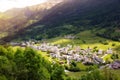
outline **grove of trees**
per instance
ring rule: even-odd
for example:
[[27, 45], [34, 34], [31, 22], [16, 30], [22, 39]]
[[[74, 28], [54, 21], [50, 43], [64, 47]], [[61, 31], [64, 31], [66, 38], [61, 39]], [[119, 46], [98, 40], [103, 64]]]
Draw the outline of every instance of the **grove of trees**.
[[53, 63], [47, 60], [40, 54], [36, 51], [30, 48], [24, 48], [26, 49], [18, 48], [17, 50], [13, 50], [13, 48], [11, 47], [6, 47], [0, 46], [0, 80], [64, 80], [65, 75], [64, 70], [64, 68], [58, 64], [57, 63]]

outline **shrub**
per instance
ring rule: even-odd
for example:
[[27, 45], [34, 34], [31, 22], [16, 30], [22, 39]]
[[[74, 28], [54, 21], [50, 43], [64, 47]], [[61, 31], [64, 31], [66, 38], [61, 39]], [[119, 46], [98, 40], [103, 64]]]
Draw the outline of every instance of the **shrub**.
[[103, 41], [101, 40], [98, 41], [101, 43], [103, 43]]
[[117, 54], [112, 54], [111, 58], [114, 60], [117, 59], [119, 59], [119, 55]]
[[69, 66], [70, 67], [67, 67], [69, 71], [77, 72], [81, 70], [80, 69], [77, 65], [77, 63], [73, 61]]
[[107, 45], [110, 44], [106, 41], [102, 43], [105, 45]]
[[113, 43], [112, 42], [112, 46], [115, 46], [117, 44]]
[[86, 41], [84, 40], [81, 41], [84, 43], [86, 43]]

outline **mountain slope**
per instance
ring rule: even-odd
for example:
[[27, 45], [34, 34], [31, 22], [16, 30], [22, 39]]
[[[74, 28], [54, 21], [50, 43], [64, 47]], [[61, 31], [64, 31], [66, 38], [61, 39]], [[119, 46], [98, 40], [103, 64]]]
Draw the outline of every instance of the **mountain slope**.
[[[116, 40], [119, 40], [120, 36], [119, 34], [120, 32], [119, 26], [120, 26], [119, 22], [120, 20], [120, 1], [118, 0], [81, 0], [76, 0], [78, 1], [72, 0], [67, 0], [63, 3], [59, 3], [59, 5], [57, 5], [48, 10], [50, 11], [42, 17], [41, 20], [40, 20], [28, 27], [23, 29], [21, 34], [21, 31], [18, 31], [16, 35], [13, 36], [13, 38], [19, 38], [28, 39], [32, 38], [37, 39], [50, 38], [63, 35], [70, 34], [76, 34], [80, 32], [85, 30], [92, 29], [95, 31], [96, 35]], [[7, 39], [8, 41], [8, 38], [5, 38], [5, 40]], [[9, 37], [10, 39], [12, 38], [10, 37]]]
[[[9, 33], [11, 35], [13, 35], [18, 31], [25, 28], [26, 27], [40, 20], [41, 20], [41, 18], [49, 12], [49, 8], [50, 9], [54, 6], [62, 1], [63, 0], [60, 0], [56, 2], [53, 0], [52, 2], [50, 1], [40, 4], [32, 6], [30, 6], [23, 8], [17, 8], [11, 9], [5, 12], [1, 13], [0, 14], [0, 38], [1, 38], [8, 35], [9, 37]], [[7, 34], [3, 36], [2, 34]]]

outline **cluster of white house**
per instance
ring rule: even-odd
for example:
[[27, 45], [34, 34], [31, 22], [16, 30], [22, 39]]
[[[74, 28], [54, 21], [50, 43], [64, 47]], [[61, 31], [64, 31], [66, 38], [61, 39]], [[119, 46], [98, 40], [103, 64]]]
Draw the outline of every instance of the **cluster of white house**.
[[108, 51], [99, 50], [95, 52], [94, 53], [93, 49], [89, 48], [85, 49], [81, 49], [79, 46], [73, 47], [73, 46], [68, 44], [66, 47], [62, 47], [59, 45], [53, 45], [49, 43], [43, 43], [39, 45], [34, 45], [34, 43], [27, 42], [25, 43], [20, 44], [23, 46], [28, 46], [34, 49], [40, 50], [45, 52], [49, 52], [49, 55], [53, 58], [57, 58], [59, 60], [66, 60], [67, 64], [71, 64], [69, 63], [74, 60], [74, 61], [79, 62], [81, 62], [85, 64], [100, 64], [106, 62], [102, 60], [104, 59], [102, 59], [104, 55], [108, 54], [112, 54], [113, 52], [113, 50], [111, 49], [106, 50]]
[[113, 53], [112, 49], [108, 49], [107, 51], [99, 50], [97, 52], [93, 52], [93, 49], [88, 48], [86, 49], [82, 49], [78, 46], [74, 47], [72, 45], [68, 45], [65, 47], [60, 47], [60, 45], [52, 45], [48, 43], [44, 43], [38, 46], [32, 45], [28, 45], [31, 47], [35, 49], [40, 50], [45, 52], [49, 52], [49, 54], [52, 58], [56, 58], [60, 60], [66, 60], [68, 65], [69, 63], [70, 65], [70, 62], [74, 60], [74, 61], [79, 62], [81, 62], [85, 64], [100, 64], [105, 62], [103, 60], [102, 57], [107, 54], [111, 54]]

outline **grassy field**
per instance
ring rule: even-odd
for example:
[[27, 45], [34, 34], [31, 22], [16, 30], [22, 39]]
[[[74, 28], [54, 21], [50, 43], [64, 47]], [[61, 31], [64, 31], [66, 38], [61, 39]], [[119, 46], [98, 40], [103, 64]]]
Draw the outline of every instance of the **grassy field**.
[[116, 75], [116, 78], [117, 76], [119, 80], [120, 80], [120, 70], [112, 70], [110, 71]]
[[108, 54], [104, 56], [103, 59], [104, 61], [109, 60], [109, 61], [113, 61], [111, 58], [112, 54]]
[[115, 47], [120, 45], [120, 42], [114, 41], [107, 39], [96, 36], [95, 34], [90, 31], [85, 31], [83, 32], [82, 32], [76, 35], [77, 38], [78, 36], [78, 39], [66, 39], [62, 37], [59, 37], [48, 40], [48, 42], [55, 44], [60, 44], [64, 46], [68, 44], [75, 45], [79, 46], [84, 49], [89, 47], [92, 48], [97, 47], [98, 49], [107, 50], [109, 48], [115, 48]]
[[88, 72], [83, 71], [81, 72], [67, 72], [66, 74], [71, 77], [73, 78], [77, 78], [78, 79], [82, 76], [86, 74]]
[[[80, 77], [88, 73], [89, 72], [85, 72], [83, 71], [81, 72], [67, 72], [67, 75], [73, 77], [71, 78], [75, 78], [79, 80]], [[120, 71], [120, 70], [110, 70], [111, 73], [116, 75], [114, 76], [118, 78], [118, 80], [120, 80], [120, 75], [119, 77]]]
[[[113, 70], [111, 69], [106, 70], [106, 69], [101, 70], [101, 72], [104, 72], [105, 75], [106, 75], [107, 78], [109, 74], [110, 77], [111, 75], [117, 78], [117, 80], [120, 80], [120, 70], [119, 69]], [[108, 72], [111, 72], [111, 73], [108, 73]], [[110, 74], [112, 74], [110, 75]], [[116, 79], [115, 79], [116, 80]]]

